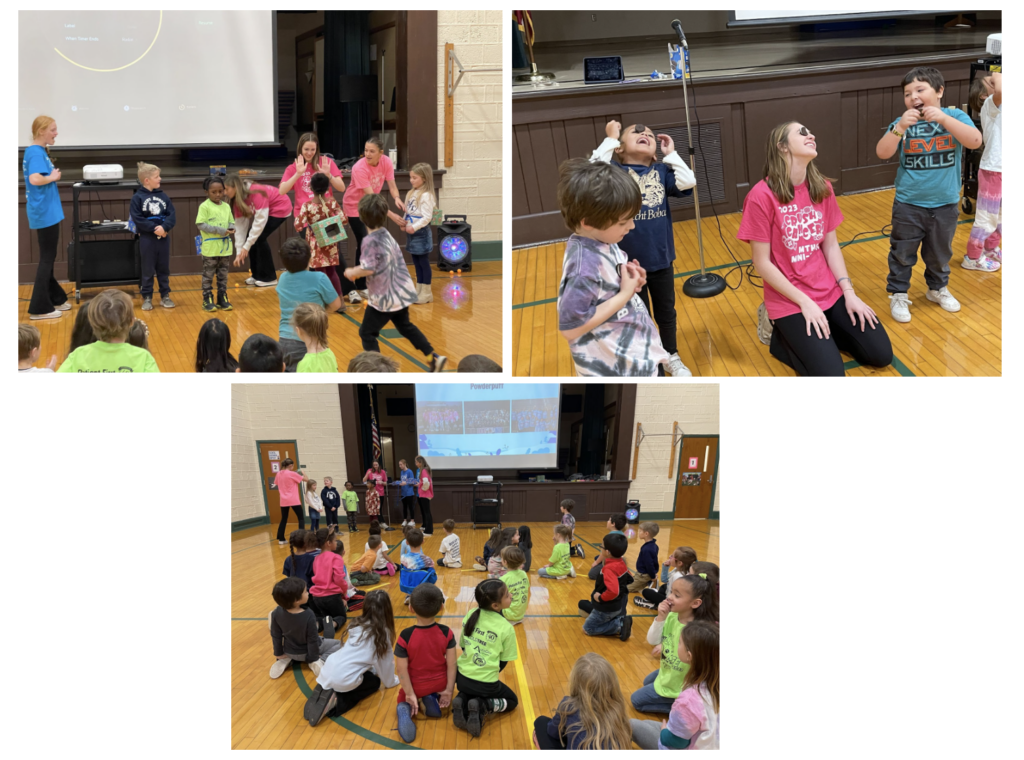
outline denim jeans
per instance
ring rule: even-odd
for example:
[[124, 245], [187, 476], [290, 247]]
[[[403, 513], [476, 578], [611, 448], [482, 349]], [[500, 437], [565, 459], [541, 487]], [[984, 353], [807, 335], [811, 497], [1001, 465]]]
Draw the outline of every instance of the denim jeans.
[[675, 698], [661, 696], [656, 692], [653, 684], [659, 674], [657, 670], [645, 677], [642, 687], [633, 693], [630, 698], [633, 707], [641, 712], [669, 714]]
[[584, 633], [591, 636], [604, 636], [619, 635], [622, 625], [623, 619], [621, 610], [616, 610], [612, 612], [605, 612], [597, 610], [592, 610], [584, 622], [583, 629]]
[[549, 572], [549, 568], [538, 568], [538, 576], [553, 579], [559, 578], [563, 576], [557, 576]]

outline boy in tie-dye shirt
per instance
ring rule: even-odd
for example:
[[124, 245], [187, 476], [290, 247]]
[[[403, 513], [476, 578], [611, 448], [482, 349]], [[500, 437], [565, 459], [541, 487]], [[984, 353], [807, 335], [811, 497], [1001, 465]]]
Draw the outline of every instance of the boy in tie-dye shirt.
[[426, 356], [431, 358], [429, 372], [441, 372], [447, 361], [446, 357], [438, 355], [422, 332], [410, 321], [408, 309], [417, 299], [416, 291], [399, 246], [384, 226], [388, 217], [388, 203], [378, 194], [367, 194], [359, 202], [359, 217], [369, 232], [360, 244], [360, 266], [347, 268], [343, 275], [352, 282], [361, 277], [367, 277], [368, 302], [359, 332], [364, 351], [379, 352], [378, 336], [388, 322], [392, 322], [396, 330]]
[[629, 261], [617, 244], [634, 225], [634, 218], [643, 203], [637, 184], [624, 173], [605, 163], [593, 163], [580, 159], [563, 162], [558, 190], [559, 203], [565, 223], [574, 233], [567, 242], [558, 299], [559, 331], [568, 341], [578, 376], [655, 376], [668, 357], [652, 320], [638, 293], [646, 281], [646, 271], [635, 261]]

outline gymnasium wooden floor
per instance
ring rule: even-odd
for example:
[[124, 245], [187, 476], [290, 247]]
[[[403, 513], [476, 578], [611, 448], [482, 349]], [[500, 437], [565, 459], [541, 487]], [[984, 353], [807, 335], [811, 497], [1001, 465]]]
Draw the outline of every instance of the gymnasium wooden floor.
[[[229, 297], [233, 311], [208, 313], [202, 310], [201, 275], [183, 275], [171, 277], [172, 298], [177, 307], [167, 310], [155, 303], [152, 312], [142, 312], [138, 287], [122, 287], [135, 300], [137, 317], [146, 321], [150, 331], [150, 349], [161, 372], [194, 372], [195, 345], [200, 327], [207, 319], [219, 318], [230, 327], [235, 358], [246, 338], [259, 332], [277, 339], [280, 313], [276, 289], [245, 286], [247, 271], [229, 274]], [[455, 278], [433, 271], [434, 303], [411, 307], [411, 318], [431, 342], [437, 352], [450, 358], [446, 371], [455, 371], [460, 360], [470, 354], [483, 354], [501, 363], [502, 351], [502, 261], [481, 261], [469, 272]], [[352, 357], [363, 350], [358, 333], [366, 301], [348, 307], [346, 314], [332, 316], [328, 333], [330, 346], [338, 358], [339, 367], [344, 371]], [[44, 366], [51, 355], [57, 355], [59, 365], [67, 356], [72, 328], [78, 308], [73, 299], [73, 284], [62, 284], [71, 295], [72, 310], [59, 319], [34, 321], [41, 334], [41, 357], [36, 366]], [[402, 372], [427, 372], [428, 365], [421, 353], [391, 327], [384, 330], [379, 340], [381, 352], [398, 360]], [[29, 322], [27, 311], [32, 285], [19, 285], [18, 322]], [[102, 290], [90, 288], [82, 293], [82, 304]]]
[[[512, 712], [489, 718], [479, 739], [453, 726], [449, 711], [438, 721], [416, 717], [417, 740], [406, 746], [398, 736], [396, 710], [397, 688], [379, 691], [345, 715], [311, 728], [301, 715], [304, 704], [316, 681], [308, 667], [288, 671], [275, 681], [268, 676], [273, 657], [266, 616], [273, 609], [272, 586], [282, 578], [281, 568], [289, 550], [276, 544], [276, 524], [232, 533], [232, 749], [531, 749], [534, 717], [551, 714], [567, 691], [568, 675], [577, 657], [591, 650], [602, 654], [616, 667], [630, 717], [654, 719], [633, 710], [627, 698], [659, 664], [645, 638], [655, 612], [627, 605], [634, 619], [630, 641], [624, 643], [613, 637], [587, 637], [583, 633], [576, 602], [587, 597], [595, 585], [585, 577], [596, 549], [586, 543], [599, 544], [606, 531], [604, 523], [576, 523], [576, 538], [583, 541], [589, 558], [573, 560], [579, 576], [561, 581], [539, 579], [535, 572], [550, 556], [552, 523], [532, 523], [531, 598], [523, 625], [515, 627], [520, 659], [508, 665], [500, 678], [518, 694], [521, 704]], [[472, 558], [480, 554], [489, 532], [464, 525], [455, 529], [461, 540], [464, 569], [438, 568], [438, 584], [449, 598], [442, 619], [458, 638], [462, 620], [471, 608], [474, 588], [487, 575], [471, 570]], [[657, 539], [662, 562], [676, 546], [691, 545], [701, 560], [719, 561], [719, 521], [657, 521], [661, 529]], [[403, 606], [404, 594], [398, 590], [398, 579], [383, 576], [382, 584], [373, 588], [387, 588], [395, 607], [397, 630], [414, 624], [414, 615]], [[425, 541], [424, 550], [436, 560], [444, 533], [438, 524], [436, 533]], [[398, 530], [383, 534], [392, 556], [396, 556], [401, 534]], [[634, 533], [626, 559], [634, 567], [640, 544]], [[357, 552], [361, 553], [368, 535], [364, 526], [354, 535]], [[342, 532], [347, 557], [354, 552], [348, 533]]]
[[[837, 232], [858, 295], [876, 311], [892, 340], [895, 359], [891, 366], [882, 370], [863, 367], [850, 359], [845, 365], [849, 375], [997, 376], [1001, 374], [1001, 270], [990, 274], [967, 270], [960, 267], [974, 217], [961, 214], [954, 242], [949, 289], [963, 305], [959, 313], [950, 314], [926, 299], [922, 263], [915, 267], [910, 292], [912, 322], [903, 325], [892, 320], [885, 288], [889, 242], [880, 229], [890, 223], [894, 189], [838, 198], [845, 220]], [[772, 357], [757, 337], [757, 310], [764, 297], [745, 277], [741, 286], [709, 299], [691, 299], [682, 293], [682, 280], [699, 271], [695, 221], [675, 223], [677, 328], [679, 356], [695, 376], [792, 376], [796, 373]], [[564, 242], [513, 251], [513, 374], [519, 376], [571, 376], [575, 373], [567, 342], [558, 334], [556, 300], [561, 273]], [[706, 267], [725, 277], [732, 288], [739, 280], [709, 207], [703, 209], [702, 226]], [[721, 232], [736, 258], [746, 267], [750, 259], [750, 247], [734, 238], [742, 215], [738, 213], [720, 216]]]

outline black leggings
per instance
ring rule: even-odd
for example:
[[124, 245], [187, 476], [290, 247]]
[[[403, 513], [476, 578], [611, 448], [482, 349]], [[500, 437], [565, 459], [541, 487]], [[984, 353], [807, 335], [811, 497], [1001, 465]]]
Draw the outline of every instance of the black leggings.
[[270, 236], [284, 223], [287, 217], [269, 217], [261, 233], [253, 244], [249, 252], [250, 271], [253, 278], [262, 282], [273, 282], [277, 277], [272, 252], [268, 240]]
[[330, 717], [337, 717], [352, 709], [362, 700], [378, 691], [381, 685], [380, 678], [369, 671], [363, 673], [362, 683], [353, 690], [346, 692], [336, 692], [337, 701], [335, 706], [330, 713]]
[[381, 312], [371, 306], [367, 305], [364, 311], [363, 320], [359, 330], [363, 351], [379, 352], [379, 345], [377, 338], [384, 327], [391, 322], [402, 337], [408, 339], [416, 349], [427, 356], [433, 354], [433, 349], [429, 341], [417, 327], [409, 320], [409, 307], [393, 312]]
[[401, 497], [403, 512], [403, 520], [411, 520], [415, 521], [415, 509], [416, 497], [413, 495]]
[[346, 620], [347, 615], [345, 599], [341, 593], [327, 596], [315, 596], [311, 594], [308, 597], [309, 605], [316, 615], [320, 628], [324, 617], [329, 616], [335, 621], [335, 631], [342, 627]]
[[431, 284], [432, 274], [431, 265], [429, 259], [429, 254], [424, 254], [412, 255], [418, 284]]
[[[361, 243], [368, 233], [367, 229], [357, 215], [356, 217], [347, 217], [355, 239], [354, 245], [350, 240], [347, 247], [353, 254], [353, 266], [358, 267], [360, 262]], [[345, 262], [339, 246], [339, 274], [343, 290], [343, 296], [354, 290], [365, 290], [367, 286], [365, 278], [357, 278], [354, 283], [344, 278], [343, 273]]]
[[430, 507], [430, 499], [428, 498], [419, 497], [418, 500], [420, 508], [423, 531], [426, 534], [433, 534], [433, 522]]
[[641, 592], [642, 597], [647, 601], [652, 603], [656, 606], [660, 605], [667, 597], [667, 584], [662, 584], [657, 591], [649, 588], [645, 588]]
[[290, 509], [294, 511], [297, 517], [299, 525], [299, 529], [305, 529], [305, 522], [303, 512], [300, 505], [295, 505], [291, 506], [281, 506], [281, 521], [279, 525], [278, 533], [277, 537], [279, 542], [285, 540], [285, 533], [289, 510]]
[[845, 305], [845, 297], [841, 296], [832, 307], [824, 311], [830, 330], [830, 338], [820, 339], [812, 326], [811, 335], [807, 336], [806, 321], [801, 312], [774, 321], [770, 350], [773, 356], [792, 368], [801, 376], [844, 376], [845, 372], [840, 351], [845, 351], [861, 364], [876, 367], [884, 367], [890, 365], [893, 359], [891, 342], [884, 327], [880, 322], [873, 330], [869, 325], [862, 334], [859, 324], [853, 327]]
[[[647, 272], [647, 282], [641, 291], [640, 296], [657, 325], [662, 345], [669, 354], [677, 354], [676, 319], [674, 281], [674, 272], [672, 266], [653, 272]], [[650, 306], [653, 299], [653, 312]]]
[[534, 728], [538, 746], [542, 750], [559, 750], [566, 749], [562, 744], [552, 739], [548, 734], [548, 725], [551, 721], [557, 719], [546, 716], [540, 716], [535, 719]]
[[[471, 698], [477, 698], [481, 700], [496, 699], [503, 699], [507, 702], [505, 712], [511, 712], [518, 704], [518, 698], [511, 688], [499, 681], [491, 683], [468, 678], [457, 672], [456, 683], [458, 690], [458, 695], [463, 697], [463, 712], [468, 718], [468, 703]], [[485, 701], [484, 708], [488, 705]]]
[[[66, 303], [68, 299], [64, 290], [57, 281], [53, 274], [57, 253], [60, 230], [60, 222], [48, 227], [37, 229], [39, 249], [39, 261], [28, 311], [29, 315], [40, 315], [52, 313], [56, 307]], [[73, 277], [74, 273], [69, 271], [69, 277]]]

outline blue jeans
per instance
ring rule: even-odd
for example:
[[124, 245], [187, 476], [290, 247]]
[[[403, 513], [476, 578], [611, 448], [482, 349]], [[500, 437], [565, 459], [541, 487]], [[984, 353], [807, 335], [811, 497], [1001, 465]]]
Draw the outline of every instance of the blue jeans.
[[591, 636], [604, 636], [619, 635], [622, 625], [623, 619], [621, 610], [617, 610], [613, 612], [605, 612], [597, 610], [592, 610], [584, 622], [583, 629], [584, 633]]
[[538, 568], [538, 576], [551, 579], [556, 579], [563, 576], [557, 576], [549, 572], [549, 568]]
[[645, 677], [642, 687], [633, 693], [630, 698], [633, 707], [641, 712], [669, 714], [675, 698], [661, 696], [656, 692], [653, 684], [659, 674], [657, 670]]
[[319, 514], [311, 511], [310, 516], [311, 530], [315, 532], [319, 528], [320, 520]]

